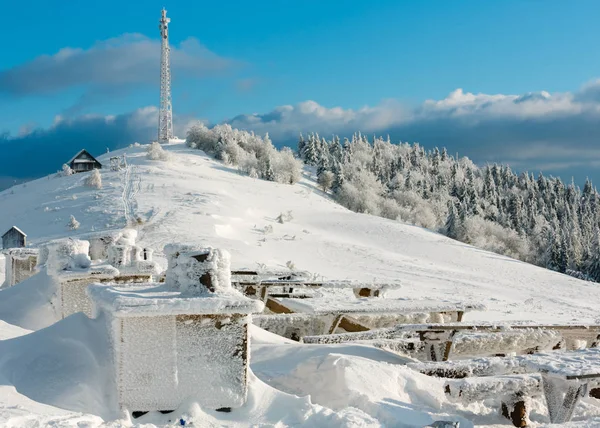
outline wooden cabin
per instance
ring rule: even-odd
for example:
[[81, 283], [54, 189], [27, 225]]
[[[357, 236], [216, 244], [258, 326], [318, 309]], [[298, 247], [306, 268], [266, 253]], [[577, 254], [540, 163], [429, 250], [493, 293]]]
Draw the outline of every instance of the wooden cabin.
[[90, 171], [94, 169], [102, 169], [102, 164], [93, 157], [90, 153], [84, 149], [79, 152], [67, 163], [72, 170], [76, 173]]
[[4, 249], [15, 248], [22, 248], [26, 247], [26, 239], [27, 235], [21, 230], [15, 226], [12, 226], [2, 237], [2, 244]]

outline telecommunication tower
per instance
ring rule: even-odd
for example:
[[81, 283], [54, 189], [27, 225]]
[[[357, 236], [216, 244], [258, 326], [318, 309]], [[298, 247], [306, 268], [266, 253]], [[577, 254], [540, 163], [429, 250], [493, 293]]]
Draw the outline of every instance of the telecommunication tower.
[[163, 7], [159, 26], [161, 37], [160, 89], [160, 102], [158, 132], [158, 139], [159, 143], [168, 143], [173, 137], [172, 106], [171, 95], [170, 53], [168, 37], [168, 25], [171, 19], [166, 16], [167, 12]]

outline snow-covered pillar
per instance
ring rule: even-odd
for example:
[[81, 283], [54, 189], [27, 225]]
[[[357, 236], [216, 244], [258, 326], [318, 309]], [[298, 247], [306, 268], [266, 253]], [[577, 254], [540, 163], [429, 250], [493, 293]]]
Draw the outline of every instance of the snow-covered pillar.
[[129, 265], [130, 263], [131, 247], [126, 245], [113, 245], [108, 248], [108, 257], [111, 264], [117, 268]]
[[226, 292], [232, 289], [231, 283], [230, 256], [228, 252], [220, 249], [206, 248], [196, 248], [188, 246], [167, 246], [164, 251], [168, 256], [169, 265], [166, 276], [166, 284], [171, 288], [183, 292], [202, 295], [207, 293]]
[[148, 261], [152, 261], [153, 259], [153, 254], [154, 250], [150, 248], [144, 248], [143, 251], [143, 260]]
[[38, 250], [29, 248], [14, 248], [9, 250], [6, 255], [5, 280], [7, 286], [13, 286], [36, 274], [37, 272], [36, 268], [38, 256]]
[[192, 246], [170, 245], [165, 248], [169, 265], [166, 283], [158, 288], [156, 283], [139, 286], [128, 284], [124, 287], [92, 285], [87, 290], [94, 306], [94, 316], [104, 315], [110, 326], [116, 392], [120, 408], [135, 412], [175, 410], [190, 396], [203, 408], [223, 411], [241, 406], [246, 402], [249, 364], [249, 344], [248, 325], [251, 321], [250, 314], [264, 310], [264, 303], [246, 297], [230, 286], [229, 256], [226, 251]]

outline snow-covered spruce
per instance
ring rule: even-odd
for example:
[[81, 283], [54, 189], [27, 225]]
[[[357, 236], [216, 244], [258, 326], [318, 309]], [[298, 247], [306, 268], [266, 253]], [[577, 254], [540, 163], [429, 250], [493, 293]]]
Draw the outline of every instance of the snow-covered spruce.
[[94, 169], [86, 178], [85, 181], [85, 185], [92, 188], [101, 189], [102, 187], [102, 179], [100, 171], [98, 169]]

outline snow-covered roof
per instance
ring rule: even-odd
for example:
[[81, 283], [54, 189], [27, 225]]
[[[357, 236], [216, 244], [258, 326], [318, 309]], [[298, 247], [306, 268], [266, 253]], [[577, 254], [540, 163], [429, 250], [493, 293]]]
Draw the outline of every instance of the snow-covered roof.
[[179, 291], [175, 291], [164, 285], [157, 286], [155, 282], [138, 286], [116, 287], [97, 284], [90, 285], [87, 289], [87, 293], [96, 306], [118, 317], [201, 314], [245, 314], [261, 312], [264, 308], [264, 304], [260, 301], [250, 299], [233, 290], [229, 293], [220, 293], [200, 295], [187, 295]]
[[27, 236], [22, 230], [15, 226], [12, 226], [9, 230], [2, 235], [3, 237], [7, 234], [13, 229], [17, 231], [21, 234], [26, 237]]
[[97, 161], [91, 154], [84, 149], [81, 150], [66, 163], [69, 164], [76, 160], [78, 157], [84, 153], [85, 153], [91, 157], [94, 161]]

